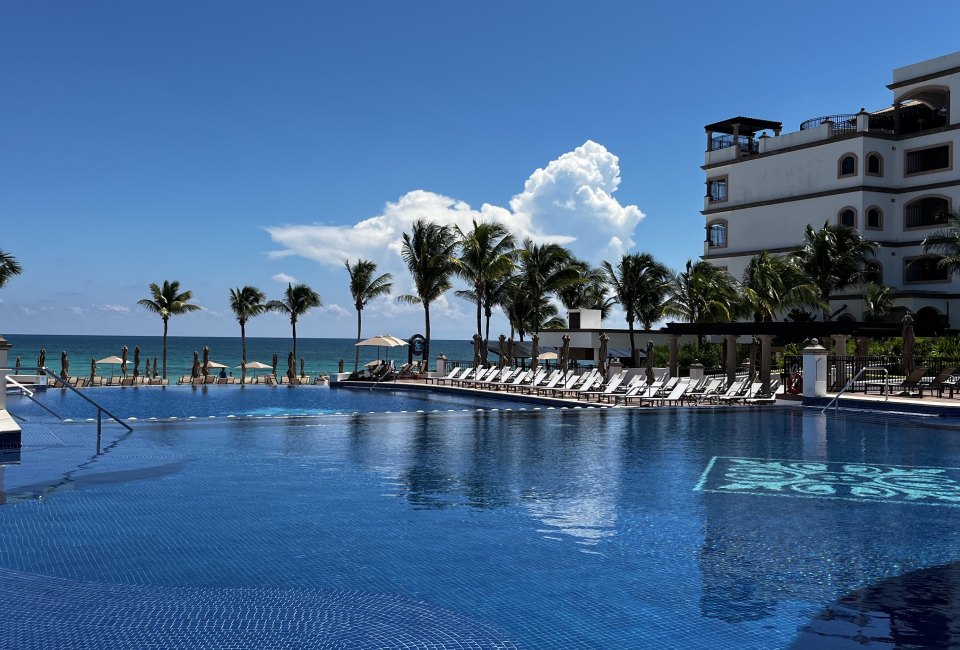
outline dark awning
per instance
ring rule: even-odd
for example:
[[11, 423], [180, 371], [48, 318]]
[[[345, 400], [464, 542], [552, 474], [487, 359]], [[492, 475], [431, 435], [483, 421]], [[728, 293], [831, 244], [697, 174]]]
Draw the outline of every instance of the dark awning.
[[782, 123], [774, 121], [739, 116], [704, 126], [705, 130], [717, 133], [733, 134], [734, 130], [734, 125], [739, 125], [738, 132], [741, 135], [747, 135], [751, 136], [760, 131], [767, 129], [777, 131], [782, 130]]

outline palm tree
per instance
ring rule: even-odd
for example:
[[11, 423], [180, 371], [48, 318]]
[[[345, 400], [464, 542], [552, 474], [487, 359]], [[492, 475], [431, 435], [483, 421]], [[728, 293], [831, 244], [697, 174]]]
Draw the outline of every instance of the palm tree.
[[[492, 313], [491, 294], [497, 282], [511, 274], [517, 254], [515, 247], [515, 240], [506, 227], [497, 222], [477, 223], [474, 219], [472, 229], [465, 233], [458, 226], [455, 231], [460, 239], [460, 255], [455, 261], [455, 273], [471, 284], [471, 290], [456, 294], [476, 304], [477, 335], [484, 341], [489, 341], [489, 317]], [[486, 337], [482, 329], [482, 313], [485, 309], [488, 313]]]
[[[392, 276], [389, 272], [374, 278], [377, 265], [369, 260], [359, 259], [355, 264], [351, 265], [348, 259], [344, 261], [350, 280], [350, 289], [357, 312], [357, 344], [361, 339], [362, 311], [369, 301], [382, 295], [388, 294], [392, 288]], [[355, 362], [354, 371], [358, 370], [359, 358], [359, 347], [355, 347]]]
[[921, 244], [925, 255], [919, 259], [929, 259], [935, 261], [939, 268], [946, 268], [950, 276], [960, 273], [960, 211], [945, 212], [948, 228], [935, 231], [926, 236]]
[[441, 297], [451, 286], [451, 278], [456, 266], [455, 255], [458, 245], [455, 233], [449, 226], [442, 226], [424, 219], [419, 219], [413, 223], [411, 234], [404, 233], [401, 248], [401, 255], [409, 270], [414, 282], [416, 295], [406, 294], [399, 296], [398, 301], [423, 305], [425, 318], [425, 340], [423, 357], [429, 364], [430, 330], [430, 304]]
[[[666, 313], [676, 316], [687, 322], [699, 323], [731, 321], [738, 308], [738, 298], [733, 277], [723, 270], [703, 260], [695, 262], [688, 260], [684, 270], [676, 275], [673, 281], [672, 296], [666, 308]], [[703, 335], [698, 335], [698, 348], [703, 346]]]
[[266, 307], [267, 311], [277, 311], [288, 315], [292, 326], [292, 340], [293, 346], [292, 350], [295, 361], [297, 357], [296, 340], [297, 342], [296, 325], [299, 317], [305, 315], [311, 308], [323, 306], [320, 295], [305, 284], [302, 283], [295, 285], [289, 283], [282, 300], [273, 300], [267, 303]]
[[163, 321], [162, 360], [162, 378], [167, 379], [167, 346], [168, 324], [170, 317], [202, 309], [197, 305], [189, 303], [192, 298], [192, 291], [180, 291], [180, 281], [171, 282], [164, 280], [162, 287], [153, 282], [149, 286], [152, 298], [139, 300], [138, 304], [153, 313], [160, 315]]
[[530, 309], [529, 325], [533, 327], [533, 333], [539, 333], [542, 326], [551, 320], [544, 311], [550, 295], [555, 296], [572, 285], [584, 282], [574, 264], [575, 259], [569, 250], [555, 243], [537, 244], [526, 238], [520, 251], [518, 273], [520, 290]]
[[0, 251], [0, 289], [13, 277], [22, 273], [22, 268], [15, 258], [10, 254]]
[[835, 291], [862, 282], [866, 262], [873, 257], [876, 244], [868, 241], [855, 229], [826, 222], [818, 231], [808, 224], [805, 230], [803, 248], [791, 255], [816, 289], [818, 303], [822, 304], [823, 320], [828, 321], [831, 316], [829, 305], [830, 295]]
[[615, 298], [608, 295], [607, 277], [602, 267], [592, 267], [586, 260], [574, 260], [572, 265], [577, 271], [581, 281], [573, 284], [558, 292], [558, 297], [561, 303], [567, 310], [574, 309], [594, 309], [601, 311], [601, 321], [608, 317], [613, 304], [617, 302]]
[[240, 326], [241, 332], [242, 355], [241, 376], [241, 382], [245, 381], [247, 357], [246, 352], [245, 327], [246, 323], [249, 319], [262, 314], [267, 310], [266, 295], [258, 288], [250, 286], [230, 290], [230, 306]]
[[880, 321], [884, 316], [892, 311], [894, 307], [894, 303], [893, 290], [889, 287], [871, 282], [866, 287], [864, 294], [864, 320], [873, 322]]
[[634, 323], [639, 320], [643, 323], [644, 329], [649, 330], [653, 324], [664, 316], [668, 305], [667, 301], [671, 288], [672, 274], [666, 266], [658, 262], [648, 253], [624, 254], [615, 269], [608, 261], [603, 261], [603, 269], [607, 281], [613, 290], [616, 300], [624, 309], [629, 331], [631, 348], [631, 359], [637, 359], [637, 350], [635, 342]]
[[813, 306], [822, 309], [816, 288], [794, 262], [790, 259], [771, 255], [765, 251], [752, 258], [744, 272], [741, 284], [743, 312], [753, 317], [755, 321], [772, 322], [777, 315], [794, 307]]

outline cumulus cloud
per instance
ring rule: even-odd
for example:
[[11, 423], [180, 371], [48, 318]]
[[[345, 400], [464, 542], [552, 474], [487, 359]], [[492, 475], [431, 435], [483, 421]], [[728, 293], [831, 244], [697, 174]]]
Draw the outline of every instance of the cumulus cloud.
[[343, 318], [350, 315], [351, 312], [339, 304], [333, 303], [334, 304], [325, 305], [319, 308], [321, 312], [323, 312], [334, 316], [338, 318]]
[[271, 279], [279, 283], [284, 284], [295, 284], [299, 281], [295, 277], [282, 272], [272, 275]]
[[[331, 266], [341, 266], [344, 259], [368, 258], [376, 261], [383, 271], [402, 272], [403, 266], [399, 256], [402, 235], [417, 218], [426, 218], [438, 223], [469, 229], [472, 220], [496, 220], [502, 222], [519, 238], [529, 237], [539, 242], [556, 242], [569, 246], [577, 255], [595, 263], [618, 256], [634, 245], [633, 232], [644, 215], [636, 205], [621, 205], [613, 195], [620, 185], [619, 159], [600, 144], [589, 141], [533, 172], [520, 192], [513, 197], [508, 208], [487, 204], [475, 209], [463, 201], [424, 190], [414, 190], [385, 205], [383, 213], [348, 226], [317, 224], [270, 226], [267, 231], [280, 248], [269, 253], [273, 259], [297, 255]], [[450, 309], [454, 318], [459, 309], [448, 304], [439, 309]]]

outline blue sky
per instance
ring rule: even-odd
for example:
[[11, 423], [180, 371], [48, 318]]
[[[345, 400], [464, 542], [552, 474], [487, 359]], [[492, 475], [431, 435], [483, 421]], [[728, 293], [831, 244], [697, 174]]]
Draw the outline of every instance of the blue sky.
[[[227, 300], [228, 288], [252, 283], [278, 298], [290, 276], [319, 290], [326, 306], [301, 322], [300, 336], [353, 336], [356, 327], [341, 259], [367, 255], [395, 274], [397, 294], [410, 290], [393, 245], [405, 221], [419, 215], [462, 222], [478, 215], [504, 218], [521, 234], [570, 239], [575, 252], [598, 263], [607, 250], [648, 250], [675, 269], [702, 252], [703, 124], [740, 114], [783, 121], [787, 132], [809, 117], [888, 106], [891, 69], [954, 51], [960, 8], [953, 2], [930, 3], [912, 12], [892, 3], [734, 2], [730, 3], [544, 2], [129, 2], [9, 1], [0, 6], [0, 248], [16, 256], [26, 271], [0, 292], [0, 333], [160, 334], [160, 320], [136, 306], [150, 282], [179, 279], [206, 311], [174, 319], [171, 335], [235, 335]], [[422, 310], [384, 301], [365, 311], [365, 332], [408, 335], [422, 328]], [[472, 306], [451, 296], [433, 319], [434, 337], [469, 338]], [[277, 314], [251, 322], [249, 335], [286, 336], [290, 326]]]

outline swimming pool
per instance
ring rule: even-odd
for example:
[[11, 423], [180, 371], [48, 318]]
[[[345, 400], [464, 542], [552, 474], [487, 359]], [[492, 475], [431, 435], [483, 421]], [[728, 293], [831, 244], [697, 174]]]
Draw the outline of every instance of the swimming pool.
[[949, 580], [960, 552], [960, 432], [912, 420], [812, 413], [799, 410], [693, 410], [391, 413], [317, 418], [140, 423], [129, 435], [109, 427], [102, 454], [95, 457], [91, 425], [27, 423], [20, 463], [4, 466], [4, 506], [0, 508], [0, 609], [7, 647], [117, 647], [283, 647], [751, 648], [843, 647], [858, 636], [880, 647], [939, 640], [948, 633], [956, 603]]
[[[320, 386], [214, 386], [156, 386], [84, 389], [83, 393], [120, 418], [168, 418], [246, 416], [318, 415], [363, 412], [386, 412], [508, 408], [515, 409], [536, 407], [529, 401], [524, 401], [511, 394], [486, 397], [469, 397], [446, 393], [392, 389], [388, 384], [373, 389]], [[50, 389], [37, 392], [37, 399], [61, 417], [83, 419], [96, 417], [96, 409], [72, 391], [61, 389]], [[46, 416], [45, 412], [26, 398], [11, 395], [7, 402], [11, 411], [25, 417]]]

